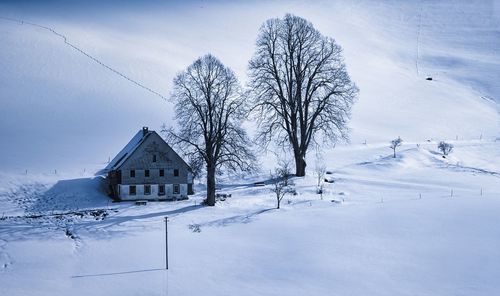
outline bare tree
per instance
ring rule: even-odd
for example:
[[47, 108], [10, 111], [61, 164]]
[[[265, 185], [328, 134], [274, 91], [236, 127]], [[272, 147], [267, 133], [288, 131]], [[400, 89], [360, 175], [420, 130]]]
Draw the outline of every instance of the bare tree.
[[273, 173], [270, 174], [272, 185], [272, 192], [274, 192], [277, 200], [277, 209], [280, 209], [280, 205], [282, 200], [286, 194], [294, 193], [293, 183], [290, 179], [291, 173], [290, 166], [288, 161], [280, 161], [280, 163]]
[[452, 152], [453, 148], [454, 148], [453, 144], [445, 142], [446, 141], [442, 141], [438, 144], [438, 148], [443, 154], [445, 156]]
[[251, 171], [255, 166], [255, 158], [250, 148], [251, 144], [245, 131], [241, 128], [241, 124], [248, 111], [246, 107], [238, 81], [233, 71], [223, 65], [217, 58], [209, 54], [198, 59], [184, 71], [176, 76], [174, 80], [174, 87], [171, 99], [175, 104], [176, 119], [179, 127], [175, 130], [171, 128], [167, 130], [167, 140], [179, 149], [190, 162], [199, 168], [202, 163], [206, 166], [207, 180], [207, 204], [211, 206], [215, 205], [215, 182], [216, 172], [222, 167], [231, 171]]
[[317, 193], [321, 195], [321, 199], [323, 195], [323, 187], [325, 178], [326, 170], [326, 166], [323, 159], [321, 157], [317, 157], [316, 160], [314, 173], [317, 179]]
[[399, 136], [398, 138], [391, 141], [389, 148], [393, 149], [393, 158], [396, 158], [396, 151], [397, 147], [401, 146], [403, 141]]
[[333, 39], [322, 35], [307, 20], [287, 13], [283, 19], [270, 19], [261, 26], [256, 45], [256, 51], [249, 63], [250, 82], [249, 87], [254, 103], [253, 110], [259, 125], [257, 140], [266, 147], [273, 140], [280, 146], [289, 145], [293, 151], [297, 176], [304, 176], [306, 165], [305, 157], [310, 143], [321, 139], [325, 144], [334, 143], [340, 139], [348, 139], [347, 122], [350, 116], [351, 106], [359, 91], [348, 75], [342, 56], [342, 49]]

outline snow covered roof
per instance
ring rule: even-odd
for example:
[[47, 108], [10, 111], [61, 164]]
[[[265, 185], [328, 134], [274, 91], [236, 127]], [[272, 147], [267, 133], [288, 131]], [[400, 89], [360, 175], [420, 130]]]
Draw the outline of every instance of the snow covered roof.
[[135, 135], [129, 142], [113, 159], [104, 169], [104, 172], [106, 172], [117, 169], [119, 167], [127, 160], [129, 156], [133, 154], [133, 153], [148, 136], [154, 132], [148, 130], [146, 126], [141, 130], [135, 134]]

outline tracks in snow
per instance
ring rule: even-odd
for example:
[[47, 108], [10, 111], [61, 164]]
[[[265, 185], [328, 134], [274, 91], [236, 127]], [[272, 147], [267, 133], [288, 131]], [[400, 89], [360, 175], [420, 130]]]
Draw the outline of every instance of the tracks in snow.
[[419, 66], [420, 46], [420, 42], [421, 28], [421, 24], [423, 5], [423, 0], [420, 3], [420, 8], [418, 16], [418, 26], [417, 30], [416, 49], [416, 61], [415, 63], [417, 76], [420, 76], [419, 71]]
[[167, 101], [167, 98], [158, 92], [130, 77], [115, 69], [88, 53], [84, 50], [70, 42], [69, 42], [67, 37], [53, 29], [53, 28], [38, 24], [22, 20], [4, 17], [0, 16], [0, 19], [18, 23], [22, 25], [28, 25], [44, 29], [63, 39], [64, 43], [69, 46], [73, 49], [105, 68], [128, 81], [141, 88]]
[[8, 268], [13, 264], [12, 260], [9, 254], [5, 251], [5, 247], [7, 243], [8, 242], [3, 239], [0, 239], [0, 271], [4, 270]]

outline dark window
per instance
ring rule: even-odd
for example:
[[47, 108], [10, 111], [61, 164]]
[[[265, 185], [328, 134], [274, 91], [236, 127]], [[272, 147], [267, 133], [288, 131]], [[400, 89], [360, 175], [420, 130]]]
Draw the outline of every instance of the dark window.
[[156, 162], [157, 161], [157, 157], [155, 153], [153, 156], [153, 162]]
[[149, 177], [150, 175], [150, 171], [149, 170], [145, 170], [145, 177]]
[[146, 195], [150, 195], [151, 193], [151, 185], [144, 185], [144, 194]]
[[129, 195], [136, 195], [136, 187], [135, 185], [131, 185], [130, 187], [129, 185]]
[[174, 184], [173, 187], [173, 194], [179, 194], [180, 192], [180, 188], [179, 184]]
[[159, 176], [162, 177], [164, 176], [164, 169], [160, 169], [159, 172]]
[[130, 177], [133, 178], [135, 177], [135, 170], [130, 170]]
[[159, 185], [159, 195], [165, 195], [165, 185]]
[[174, 176], [177, 176], [175, 177], [179, 176], [179, 170], [178, 169], [174, 169], [174, 173], [173, 171]]

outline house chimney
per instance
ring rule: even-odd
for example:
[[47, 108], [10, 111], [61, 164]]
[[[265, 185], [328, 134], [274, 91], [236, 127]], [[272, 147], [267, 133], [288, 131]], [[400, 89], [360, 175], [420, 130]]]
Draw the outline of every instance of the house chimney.
[[143, 133], [143, 137], [147, 135], [148, 133], [148, 127], [146, 126], [145, 125], [142, 129]]

